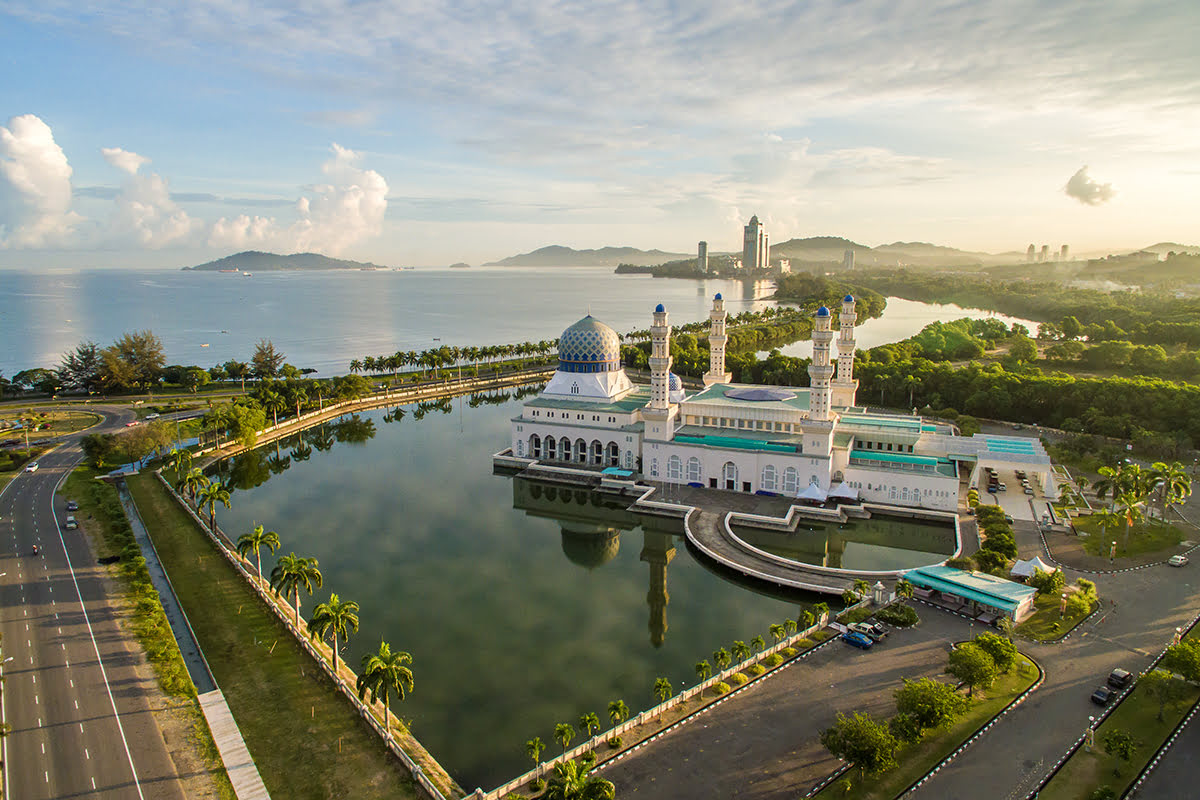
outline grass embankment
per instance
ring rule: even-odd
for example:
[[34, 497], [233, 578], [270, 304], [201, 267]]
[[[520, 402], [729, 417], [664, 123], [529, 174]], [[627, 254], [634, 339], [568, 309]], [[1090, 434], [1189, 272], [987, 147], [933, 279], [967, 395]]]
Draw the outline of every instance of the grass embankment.
[[868, 776], [864, 781], [856, 770], [845, 773], [851, 782], [850, 792], [846, 792], [839, 779], [815, 796], [827, 800], [891, 800], [912, 783], [930, 770], [958, 747], [1014, 699], [1037, 681], [1039, 670], [1025, 655], [1020, 655], [1009, 673], [999, 677], [987, 692], [976, 690], [973, 702], [967, 713], [949, 726], [931, 731], [919, 742], [902, 745], [896, 752], [897, 767], [877, 776]]
[[[1131, 693], [1096, 731], [1094, 752], [1089, 752], [1083, 747], [1076, 751], [1038, 796], [1043, 800], [1085, 800], [1098, 787], [1107, 786], [1114, 790], [1114, 797], [1122, 797], [1129, 786], [1187, 712], [1200, 697], [1200, 687], [1185, 683], [1179, 699], [1165, 707], [1162, 721], [1158, 720], [1159, 702], [1135, 686]], [[1117, 729], [1129, 732], [1139, 743], [1128, 764], [1104, 752], [1103, 745], [1105, 733]], [[1200, 635], [1200, 628], [1193, 628], [1188, 638]]]
[[1111, 542], [1116, 541], [1116, 558], [1163, 552], [1164, 557], [1184, 539], [1184, 531], [1170, 522], [1145, 522], [1135, 523], [1127, 536], [1123, 524], [1120, 528], [1104, 530], [1097, 517], [1089, 515], [1075, 518], [1073, 524], [1077, 531], [1089, 535], [1081, 540], [1085, 550], [1091, 555], [1109, 557]]
[[85, 465], [74, 470], [63, 485], [62, 494], [78, 503], [79, 509], [74, 513], [89, 535], [98, 558], [119, 557], [119, 561], [107, 568], [118, 584], [125, 599], [131, 607], [131, 626], [153, 668], [159, 684], [166, 695], [185, 702], [176, 706], [183, 710], [190, 725], [192, 741], [206, 765], [221, 796], [231, 800], [236, 797], [196, 697], [196, 693], [161, 603], [114, 487], [96, 480], [98, 472]]
[[1087, 617], [1095, 608], [1094, 602], [1084, 610], [1073, 610], [1069, 603], [1065, 615], [1061, 615], [1062, 602], [1059, 593], [1048, 595], [1040, 595], [1035, 598], [1035, 613], [1015, 628], [1014, 633], [1023, 637], [1039, 641], [1050, 641], [1060, 638], [1073, 629]]
[[274, 797], [322, 799], [332, 797], [416, 797], [418, 793], [408, 775], [348, 703], [341, 698], [311, 658], [151, 474], [143, 474], [128, 480], [160, 557], [270, 794]]

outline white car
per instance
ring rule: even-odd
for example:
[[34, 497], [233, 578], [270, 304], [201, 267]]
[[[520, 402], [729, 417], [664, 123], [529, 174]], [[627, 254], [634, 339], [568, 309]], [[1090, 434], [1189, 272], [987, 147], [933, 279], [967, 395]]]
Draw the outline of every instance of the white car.
[[33, 473], [37, 471], [40, 465], [35, 461], [27, 464], [24, 470], [27, 473]]
[[152, 420], [157, 419], [161, 416], [157, 413], [153, 413], [146, 415], [145, 419], [148, 420]]
[[1185, 555], [1179, 554], [1170, 557], [1167, 562], [1170, 566], [1181, 567], [1186, 565], [1189, 563], [1189, 559]]

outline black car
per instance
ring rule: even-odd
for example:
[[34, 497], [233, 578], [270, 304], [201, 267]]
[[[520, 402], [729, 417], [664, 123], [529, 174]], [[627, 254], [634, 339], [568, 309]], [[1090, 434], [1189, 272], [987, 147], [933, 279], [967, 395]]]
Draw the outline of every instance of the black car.
[[1114, 689], [1119, 690], [1123, 689], [1129, 685], [1134, 678], [1131, 672], [1118, 668], [1112, 671], [1107, 679], [1107, 684]]
[[1105, 706], [1117, 692], [1106, 686], [1100, 686], [1091, 694], [1091, 700], [1098, 705]]

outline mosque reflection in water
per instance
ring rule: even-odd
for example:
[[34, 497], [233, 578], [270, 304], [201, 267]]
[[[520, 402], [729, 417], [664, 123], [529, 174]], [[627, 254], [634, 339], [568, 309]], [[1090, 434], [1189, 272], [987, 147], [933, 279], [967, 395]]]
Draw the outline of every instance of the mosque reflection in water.
[[622, 532], [642, 528], [644, 542], [639, 559], [649, 565], [649, 586], [646, 598], [649, 609], [648, 629], [651, 643], [657, 648], [663, 644], [668, 627], [667, 614], [669, 595], [667, 584], [667, 568], [676, 555], [676, 539], [683, 535], [680, 521], [631, 513], [624, 504], [614, 503], [604, 495], [588, 490], [545, 483], [513, 477], [513, 507], [531, 516], [553, 520], [561, 527], [561, 548], [568, 561], [592, 571], [613, 560], [619, 551]]

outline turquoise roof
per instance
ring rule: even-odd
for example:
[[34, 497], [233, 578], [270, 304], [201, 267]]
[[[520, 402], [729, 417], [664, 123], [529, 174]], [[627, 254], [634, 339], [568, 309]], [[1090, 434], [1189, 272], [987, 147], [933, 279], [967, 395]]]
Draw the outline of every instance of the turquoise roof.
[[872, 415], [847, 413], [842, 415], [840, 419], [841, 425], [852, 428], [862, 428], [877, 429], [888, 428], [919, 435], [922, 430], [923, 424], [920, 417], [878, 416]]
[[980, 572], [967, 572], [945, 566], [933, 566], [914, 569], [903, 573], [904, 579], [916, 586], [952, 594], [1013, 613], [1037, 591], [1032, 587]]
[[802, 451], [799, 445], [732, 436], [714, 435], [696, 435], [676, 433], [673, 438], [674, 442], [720, 448], [788, 453], [794, 454]]
[[741, 400], [734, 396], [727, 396], [730, 391], [760, 388], [752, 385], [736, 384], [714, 384], [686, 400], [686, 404], [740, 405], [768, 410], [809, 411], [809, 389], [792, 387], [769, 387], [775, 389], [787, 389], [795, 394], [793, 398], [778, 400]]
[[953, 477], [958, 474], [953, 463], [948, 459], [913, 454], [854, 449], [849, 454], [850, 459], [877, 463], [883, 466], [903, 469], [905, 465], [919, 466], [930, 472], [935, 471], [946, 477]]

